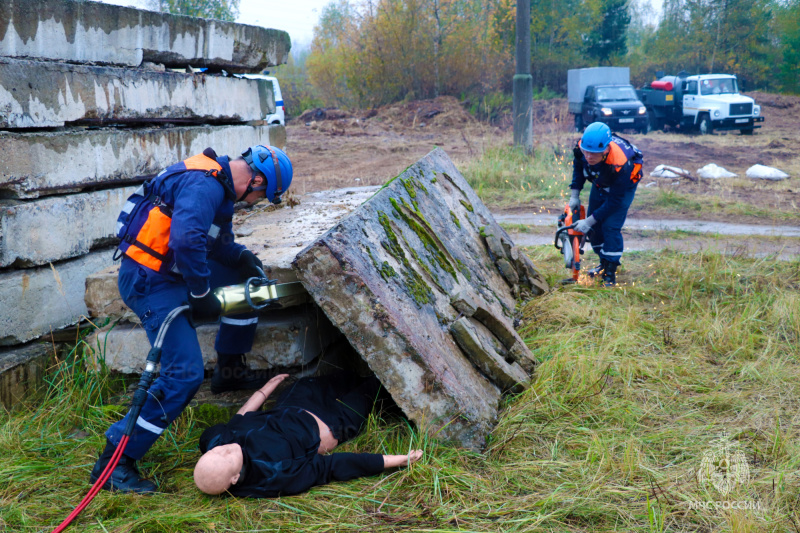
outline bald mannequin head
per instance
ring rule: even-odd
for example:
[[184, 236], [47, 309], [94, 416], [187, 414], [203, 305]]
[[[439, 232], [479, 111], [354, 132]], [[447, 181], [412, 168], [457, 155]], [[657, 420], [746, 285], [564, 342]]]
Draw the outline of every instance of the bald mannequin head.
[[204, 454], [199, 460], [194, 470], [194, 480], [197, 487], [206, 494], [215, 495], [223, 493], [238, 481], [243, 464], [243, 454], [240, 444], [232, 443], [213, 448]]

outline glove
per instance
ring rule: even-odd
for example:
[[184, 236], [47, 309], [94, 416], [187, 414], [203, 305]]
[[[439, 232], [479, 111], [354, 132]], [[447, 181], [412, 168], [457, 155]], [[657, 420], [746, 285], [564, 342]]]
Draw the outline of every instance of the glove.
[[576, 145], [573, 149], [573, 153], [574, 157], [577, 160], [581, 160], [579, 159], [583, 158], [583, 154], [580, 148]]
[[220, 318], [221, 310], [221, 304], [210, 290], [202, 297], [195, 297], [190, 291], [188, 301], [191, 312], [192, 324], [212, 322], [216, 322]]
[[259, 278], [263, 276], [263, 263], [258, 257], [249, 250], [245, 249], [241, 253], [237, 262], [237, 268], [238, 272], [242, 278], [247, 279], [254, 277], [258, 277]]
[[596, 223], [596, 219], [592, 216], [587, 217], [589, 218], [583, 219], [578, 221], [573, 228], [577, 232], [587, 234], [591, 230], [592, 226]]
[[569, 202], [569, 210], [573, 210], [581, 206], [579, 195], [580, 195], [580, 191], [576, 189], [571, 189], [571, 196]]

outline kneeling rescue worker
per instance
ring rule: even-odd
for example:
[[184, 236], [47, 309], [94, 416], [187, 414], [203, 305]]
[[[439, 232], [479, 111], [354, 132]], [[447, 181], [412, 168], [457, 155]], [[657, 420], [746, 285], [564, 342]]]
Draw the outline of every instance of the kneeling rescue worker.
[[[292, 164], [284, 152], [274, 147], [258, 145], [248, 148], [239, 158], [220, 157], [211, 149], [171, 166], [146, 183], [130, 197], [118, 219], [117, 234], [121, 240], [118, 250], [122, 257], [118, 281], [122, 299], [138, 316], [152, 346], [162, 323], [170, 311], [188, 302], [192, 313], [179, 314], [169, 328], [163, 341], [160, 374], [152, 386], [124, 453], [103, 489], [144, 493], [156, 491], [156, 484], [141, 478], [135, 464], [187, 405], [203, 382], [204, 365], [194, 324], [219, 320], [220, 304], [210, 291], [217, 287], [242, 283], [250, 277], [261, 277], [262, 262], [249, 250], [233, 241], [232, 218], [235, 202], [255, 203], [263, 198], [277, 204], [291, 183], [293, 172]], [[212, 391], [216, 393], [236, 389], [257, 389], [266, 383], [268, 375], [249, 370], [243, 356], [251, 349], [258, 319], [256, 313], [222, 317], [215, 345], [218, 357], [212, 378]], [[91, 472], [90, 480], [94, 483], [109, 462], [122, 436], [126, 423], [124, 419], [112, 425], [106, 433], [107, 444]]]
[[643, 156], [636, 146], [611, 132], [607, 124], [596, 122], [589, 125], [574, 149], [573, 172], [569, 205], [571, 210], [580, 206], [580, 193], [587, 179], [592, 183], [586, 219], [581, 220], [573, 227], [576, 231], [587, 234], [593, 249], [600, 259], [600, 265], [586, 272], [592, 277], [601, 276], [606, 287], [616, 285], [616, 271], [620, 263], [623, 250], [622, 228], [642, 174]]

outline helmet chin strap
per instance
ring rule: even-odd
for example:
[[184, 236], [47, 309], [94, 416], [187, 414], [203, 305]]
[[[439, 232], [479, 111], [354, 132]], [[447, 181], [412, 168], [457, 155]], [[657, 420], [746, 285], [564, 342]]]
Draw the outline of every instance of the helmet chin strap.
[[[281, 167], [277, 155], [271, 146], [266, 146], [262, 145], [265, 149], [269, 151], [275, 170], [276, 188], [273, 197], [270, 201], [276, 205], [281, 203], [281, 197], [284, 191], [282, 185]], [[241, 155], [253, 172], [253, 176], [244, 195], [238, 201], [240, 201], [254, 190], [266, 190], [267, 179], [264, 175], [265, 182], [265, 186], [256, 188], [252, 187], [252, 183], [258, 171], [253, 161], [252, 147], [247, 150]], [[268, 158], [265, 154], [260, 154], [260, 162], [263, 163]]]
[[[254, 188], [253, 184], [257, 175], [255, 171], [251, 167], [252, 175], [246, 189], [242, 195], [235, 202], [240, 202], [244, 200], [250, 194], [255, 191], [266, 190], [266, 185], [255, 187]], [[264, 178], [265, 182], [266, 183], [266, 178]]]

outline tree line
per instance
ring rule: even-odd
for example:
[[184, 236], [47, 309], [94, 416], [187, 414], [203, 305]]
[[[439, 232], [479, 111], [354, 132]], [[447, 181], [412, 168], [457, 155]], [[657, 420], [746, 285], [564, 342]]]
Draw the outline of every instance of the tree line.
[[[323, 9], [309, 50], [291, 56], [290, 64], [276, 69], [276, 74], [289, 82], [284, 95], [294, 109], [316, 105], [368, 108], [397, 101], [430, 98], [440, 95], [505, 102], [510, 100], [514, 61], [516, 0], [334, 0]], [[742, 89], [800, 94], [800, 0], [664, 0], [660, 14], [653, 12], [648, 0], [531, 0], [531, 70], [536, 93], [547, 95], [566, 94], [567, 69], [603, 65], [630, 66], [633, 85], [640, 86], [654, 79], [655, 72], [730, 73], [738, 75]], [[240, 0], [149, 0], [155, 8], [171, 12], [233, 20]]]
[[[662, 13], [651, 13], [649, 5], [625, 0], [531, 0], [532, 81], [539, 92], [565, 94], [567, 69], [603, 65], [630, 66], [634, 85], [649, 83], [659, 69], [671, 75], [685, 70], [691, 74], [717, 72], [738, 74], [742, 89], [800, 93], [800, 0], [664, 0]], [[498, 92], [510, 95], [514, 53], [516, 0], [334, 0], [323, 9], [305, 63], [310, 85], [325, 105], [370, 107], [406, 99], [431, 98], [445, 93], [461, 98]]]

